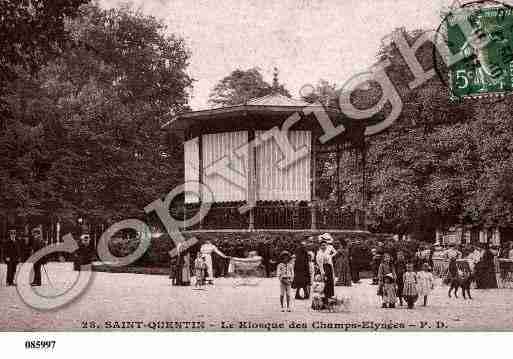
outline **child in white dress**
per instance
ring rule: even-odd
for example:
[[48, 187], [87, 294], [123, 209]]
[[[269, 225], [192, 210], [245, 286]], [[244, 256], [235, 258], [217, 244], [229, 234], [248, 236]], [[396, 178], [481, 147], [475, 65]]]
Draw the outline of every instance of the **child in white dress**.
[[199, 253], [198, 254], [194, 262], [194, 268], [196, 280], [195, 284], [195, 288], [198, 289], [202, 289], [205, 279], [205, 272], [207, 268], [207, 264], [206, 264], [204, 256]]
[[396, 303], [397, 299], [397, 285], [395, 281], [395, 279], [392, 273], [390, 273], [384, 276], [383, 291], [383, 297], [382, 295], [383, 304], [385, 304], [385, 307], [391, 308], [395, 308]]
[[404, 284], [403, 289], [403, 296], [406, 300], [409, 309], [413, 309], [416, 301], [418, 297], [417, 284], [417, 273], [414, 272], [414, 268], [413, 263], [408, 263], [406, 266], [406, 271], [403, 275], [403, 280]]
[[431, 274], [431, 269], [428, 263], [424, 263], [422, 270], [417, 273], [417, 291], [420, 299], [422, 296], [424, 299], [423, 306], [427, 306], [428, 297], [431, 292], [434, 288], [434, 278], [432, 272]]

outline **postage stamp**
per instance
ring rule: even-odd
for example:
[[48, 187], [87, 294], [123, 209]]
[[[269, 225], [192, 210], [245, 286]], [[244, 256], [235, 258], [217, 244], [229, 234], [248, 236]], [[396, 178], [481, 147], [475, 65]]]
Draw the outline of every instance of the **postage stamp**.
[[[448, 18], [447, 26], [448, 45], [453, 54], [461, 52], [465, 58], [452, 66], [450, 73], [450, 84], [453, 97], [457, 98], [488, 95], [501, 95], [513, 90], [513, 9], [505, 6], [497, 6], [488, 8], [459, 8]], [[466, 37], [458, 23], [463, 17], [472, 25], [472, 33]]]

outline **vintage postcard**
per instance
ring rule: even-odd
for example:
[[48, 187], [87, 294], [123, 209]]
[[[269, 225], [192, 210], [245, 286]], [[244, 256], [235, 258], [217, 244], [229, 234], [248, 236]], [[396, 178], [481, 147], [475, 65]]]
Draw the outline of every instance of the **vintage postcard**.
[[[513, 1], [405, 0], [285, 0], [277, 1], [231, 0], [207, 1], [191, 0], [62, 0], [57, 7], [53, 1], [2, 1], [0, 109], [0, 331], [5, 332], [278, 332], [283, 331], [382, 332], [513, 331], [513, 276]], [[52, 350], [55, 339], [27, 340], [26, 349]]]

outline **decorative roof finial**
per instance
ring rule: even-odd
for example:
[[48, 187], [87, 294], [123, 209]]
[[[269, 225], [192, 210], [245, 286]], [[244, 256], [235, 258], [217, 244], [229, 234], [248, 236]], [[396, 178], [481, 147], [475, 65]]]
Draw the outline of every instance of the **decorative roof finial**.
[[279, 72], [277, 67], [274, 67], [273, 77], [273, 81], [272, 88], [273, 92], [276, 93], [279, 91], [279, 87], [278, 74]]

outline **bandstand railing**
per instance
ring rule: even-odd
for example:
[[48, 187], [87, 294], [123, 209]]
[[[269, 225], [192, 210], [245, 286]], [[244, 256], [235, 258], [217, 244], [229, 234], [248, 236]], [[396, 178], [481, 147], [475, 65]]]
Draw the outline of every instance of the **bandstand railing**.
[[255, 228], [260, 229], [307, 229], [311, 227], [311, 211], [305, 202], [277, 202], [264, 202], [258, 204], [255, 208]]
[[318, 207], [316, 216], [317, 222], [317, 228], [322, 229], [359, 229], [360, 224], [363, 223], [362, 212], [357, 210], [349, 210], [349, 209], [334, 205], [323, 205]]
[[[299, 230], [312, 228], [312, 217], [316, 218], [315, 229], [345, 229], [352, 230], [359, 229], [363, 220], [363, 212], [334, 205], [323, 205], [315, 208], [316, 214], [312, 216], [313, 207], [308, 202], [258, 202], [253, 211], [255, 229], [282, 229]], [[241, 214], [239, 210], [244, 202], [231, 202], [229, 203], [216, 203], [212, 205], [208, 213], [201, 222], [187, 228], [187, 230], [212, 229], [249, 229], [249, 212]], [[191, 218], [198, 212], [199, 204], [188, 204], [184, 207], [172, 209], [172, 215], [178, 219]]]

